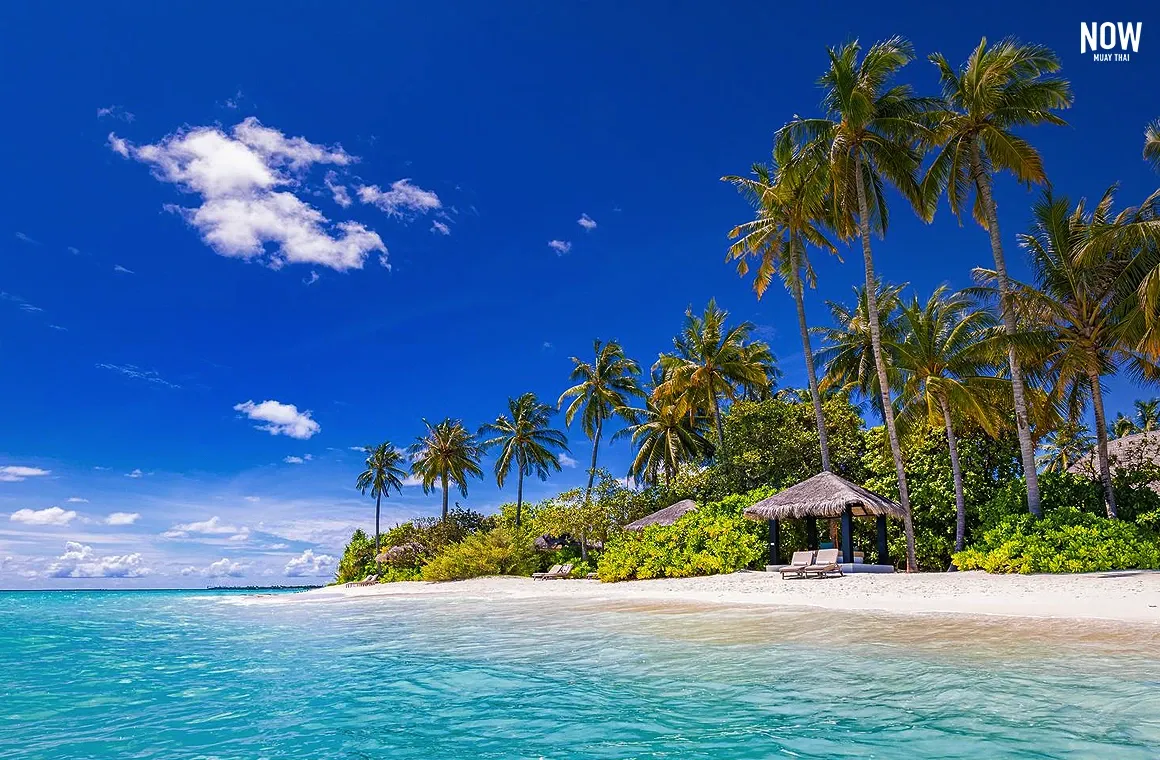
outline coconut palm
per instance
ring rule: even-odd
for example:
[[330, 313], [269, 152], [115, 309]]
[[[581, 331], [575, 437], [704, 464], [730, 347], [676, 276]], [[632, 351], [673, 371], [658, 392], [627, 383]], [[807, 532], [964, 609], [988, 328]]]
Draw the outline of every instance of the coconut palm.
[[[1107, 448], [1108, 430], [1104, 408], [1102, 378], [1124, 367], [1140, 378], [1156, 372], [1149, 359], [1134, 350], [1133, 332], [1138, 312], [1133, 298], [1124, 298], [1118, 286], [1131, 262], [1131, 252], [1111, 250], [1101, 260], [1081, 255], [1088, 240], [1112, 218], [1113, 189], [1108, 190], [1089, 215], [1083, 200], [1072, 211], [1068, 199], [1047, 194], [1033, 206], [1034, 226], [1032, 232], [1018, 236], [1021, 244], [1029, 253], [1029, 265], [1035, 284], [1009, 282], [1012, 307], [1052, 346], [1047, 359], [1056, 382], [1056, 397], [1066, 398], [1074, 419], [1081, 405], [1090, 399], [1094, 415], [1099, 468], [1109, 518], [1117, 515]], [[976, 270], [977, 276], [993, 286], [999, 280], [995, 270]]]
[[644, 396], [639, 383], [640, 368], [636, 361], [627, 358], [620, 344], [615, 340], [605, 343], [597, 339], [594, 343], [594, 360], [591, 364], [576, 357], [571, 358], [574, 365], [571, 378], [576, 384], [564, 391], [558, 399], [558, 409], [568, 399], [573, 399], [565, 411], [565, 422], [568, 428], [579, 413], [582, 430], [592, 441], [592, 453], [585, 496], [585, 502], [590, 497], [597, 468], [597, 456], [605, 422], [617, 416], [631, 422], [626, 411], [630, 398]]
[[364, 450], [366, 455], [365, 469], [356, 479], [356, 488], [365, 495], [369, 491], [376, 502], [375, 525], [375, 555], [378, 556], [380, 545], [380, 522], [381, 500], [383, 496], [389, 496], [392, 489], [400, 493], [406, 473], [402, 466], [405, 462], [405, 456], [389, 442], [384, 442], [376, 446], [366, 446]]
[[1148, 400], [1136, 400], [1134, 403], [1135, 415], [1135, 422], [1139, 432], [1149, 432], [1160, 429], [1160, 398], [1153, 398]]
[[435, 489], [437, 481], [442, 491], [442, 519], [446, 520], [448, 513], [449, 486], [455, 484], [463, 496], [468, 496], [468, 478], [481, 478], [483, 474], [479, 464], [483, 452], [475, 437], [466, 429], [461, 421], [447, 418], [433, 425], [424, 418], [427, 433], [416, 440], [409, 449], [412, 459], [412, 474], [421, 480], [425, 495]]
[[501, 489], [514, 464], [517, 472], [517, 497], [515, 519], [516, 528], [521, 524], [523, 482], [525, 475], [537, 474], [541, 480], [546, 480], [551, 469], [560, 472], [561, 468], [557, 452], [568, 452], [566, 437], [562, 432], [550, 427], [553, 408], [540, 402], [534, 393], [528, 392], [516, 399], [509, 398], [509, 413], [500, 415], [495, 421], [481, 427], [480, 434], [493, 436], [480, 444], [484, 449], [499, 448], [499, 454], [495, 465], [496, 483]]
[[1064, 472], [1091, 451], [1094, 442], [1085, 426], [1075, 421], [1067, 421], [1047, 436], [1041, 448], [1043, 453], [1037, 460], [1038, 465], [1046, 472]]
[[949, 293], [945, 286], [936, 289], [924, 305], [916, 297], [899, 310], [900, 339], [890, 350], [903, 377], [898, 401], [900, 426], [903, 430], [925, 424], [945, 428], [953, 476], [956, 506], [955, 552], [964, 549], [966, 522], [965, 499], [955, 426], [955, 420], [970, 420], [994, 436], [1002, 423], [1002, 405], [995, 403], [1010, 390], [1007, 380], [994, 376], [996, 361], [1003, 353], [997, 339], [997, 319], [988, 311], [979, 309], [963, 294]]
[[750, 257], [758, 260], [753, 287], [759, 300], [763, 296], [776, 273], [795, 301], [807, 373], [808, 385], [818, 431], [823, 471], [831, 471], [827, 433], [804, 305], [803, 283], [816, 287], [816, 276], [807, 256], [807, 244], [837, 256], [837, 250], [824, 231], [829, 216], [826, 165], [816, 143], [809, 150], [796, 146], [787, 132], [776, 139], [771, 165], [754, 164], [752, 177], [726, 176], [721, 180], [731, 182], [751, 203], [756, 211], [755, 219], [736, 226], [729, 234], [736, 241], [729, 249], [727, 260], [736, 260], [738, 273], [742, 278], [748, 273]]
[[[1053, 112], [1071, 106], [1072, 96], [1067, 80], [1049, 76], [1060, 69], [1059, 59], [1049, 48], [1008, 39], [988, 48], [985, 37], [961, 69], [955, 70], [941, 54], [932, 54], [929, 59], [938, 67], [946, 105], [937, 116], [934, 141], [940, 146], [922, 186], [929, 217], [944, 189], [953, 210], [960, 218], [973, 191], [975, 197], [973, 217], [989, 233], [1004, 328], [1009, 338], [1015, 338], [1017, 331], [993, 192], [994, 173], [1007, 170], [1027, 186], [1046, 183], [1041, 157], [1032, 145], [1013, 131], [1023, 126], [1066, 123]], [[1042, 514], [1024, 376], [1014, 344], [1008, 351], [1017, 432], [1027, 484], [1029, 510], [1036, 515]]]
[[664, 472], [664, 482], [666, 487], [679, 470], [682, 464], [702, 458], [713, 447], [705, 438], [708, 420], [702, 415], [690, 416], [685, 408], [676, 400], [666, 397], [649, 398], [644, 409], [630, 409], [635, 421], [631, 425], [618, 432], [613, 438], [630, 437], [637, 451], [628, 471], [629, 476], [647, 484], [658, 484], [660, 472]]
[[1117, 415], [1110, 428], [1111, 437], [1116, 439], [1141, 432], [1134, 420], [1128, 417], [1121, 412]]
[[1145, 141], [1143, 151], [1143, 158], [1153, 166], [1158, 171], [1160, 171], [1160, 118], [1149, 123], [1145, 131]]
[[724, 451], [721, 399], [735, 400], [742, 394], [755, 389], [769, 389], [777, 374], [775, 359], [764, 342], [749, 340], [755, 325], [746, 321], [727, 328], [728, 312], [720, 309], [712, 298], [701, 315], [695, 315], [690, 306], [686, 313], [685, 325], [674, 339], [675, 353], [661, 354], [654, 368], [663, 372], [663, 381], [655, 387], [651, 397], [658, 401], [664, 399], [683, 406], [691, 415], [702, 409], [711, 415], [716, 430], [718, 452]]
[[816, 141], [826, 148], [829, 161], [830, 189], [835, 205], [835, 228], [844, 239], [861, 237], [874, 364], [879, 384], [885, 424], [899, 484], [900, 502], [904, 511], [908, 571], [917, 570], [910, 503], [900, 443], [897, 434], [890, 395], [890, 386], [879, 328], [876, 281], [871, 244], [872, 230], [884, 235], [889, 220], [883, 186], [892, 183], [917, 210], [924, 207], [915, 174], [921, 161], [915, 145], [930, 135], [924, 123], [926, 114], [934, 105], [932, 100], [914, 96], [909, 86], [890, 83], [899, 70], [914, 58], [911, 43], [897, 37], [872, 45], [862, 57], [858, 41], [829, 51], [830, 67], [818, 82], [824, 89], [825, 118], [795, 119], [784, 128], [794, 138], [807, 143]]
[[[874, 359], [868, 303], [864, 286], [853, 287], [855, 305], [851, 307], [836, 301], [826, 301], [834, 327], [818, 327], [811, 330], [822, 337], [822, 346], [816, 357], [825, 365], [825, 374], [820, 385], [823, 392], [838, 390], [856, 394], [868, 402], [882, 414], [882, 400]], [[901, 380], [895, 359], [890, 353], [902, 339], [897, 314], [901, 302], [899, 295], [904, 286], [896, 286], [880, 282], [877, 287], [878, 325], [884, 351], [890, 359], [887, 368], [891, 386], [897, 386]]]

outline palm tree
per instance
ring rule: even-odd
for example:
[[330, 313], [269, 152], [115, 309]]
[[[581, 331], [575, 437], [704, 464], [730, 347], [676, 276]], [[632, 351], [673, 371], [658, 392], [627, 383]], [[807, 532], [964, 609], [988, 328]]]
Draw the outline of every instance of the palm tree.
[[449, 486], [455, 483], [463, 496], [467, 497], [468, 489], [467, 482], [469, 477], [483, 477], [479, 463], [483, 452], [476, 439], [464, 426], [461, 421], [447, 418], [435, 425], [423, 419], [428, 432], [417, 439], [410, 449], [412, 460], [412, 474], [420, 479], [425, 493], [430, 493], [439, 482], [442, 492], [442, 519], [446, 520], [448, 513]]
[[924, 305], [916, 297], [900, 309], [899, 320], [901, 339], [891, 350], [904, 379], [900, 392], [900, 425], [905, 429], [920, 422], [945, 428], [953, 475], [956, 507], [955, 551], [962, 551], [965, 543], [966, 513], [963, 479], [954, 424], [955, 419], [968, 419], [978, 424], [989, 434], [995, 435], [1002, 422], [1001, 406], [996, 402], [1000, 394], [1009, 392], [1007, 381], [994, 375], [996, 359], [1002, 355], [996, 340], [997, 319], [988, 311], [977, 309], [970, 299], [961, 294], [950, 294], [945, 286], [937, 288]]
[[1153, 166], [1157, 171], [1160, 171], [1160, 118], [1149, 123], [1145, 131], [1145, 141], [1143, 151], [1143, 158]]
[[[1100, 474], [1109, 518], [1117, 515], [1107, 448], [1108, 434], [1101, 379], [1125, 366], [1140, 378], [1156, 371], [1148, 359], [1135, 350], [1132, 332], [1138, 312], [1133, 298], [1124, 298], [1119, 285], [1132, 259], [1130, 251], [1111, 252], [1099, 260], [1081, 255], [1089, 238], [1110, 220], [1114, 189], [1109, 189], [1090, 215], [1082, 200], [1072, 212], [1068, 199], [1047, 194], [1032, 208], [1035, 224], [1031, 233], [1019, 235], [1020, 244], [1028, 251], [1034, 286], [1010, 280], [1012, 306], [1052, 345], [1047, 359], [1056, 383], [1056, 397], [1068, 399], [1075, 417], [1086, 398], [1091, 400], [1094, 415]], [[980, 278], [993, 284], [999, 280], [995, 270], [975, 270]]]
[[657, 484], [660, 472], [664, 471], [664, 482], [666, 487], [679, 470], [682, 463], [697, 460], [713, 448], [704, 436], [707, 426], [704, 415], [690, 416], [685, 408], [674, 399], [663, 397], [659, 399], [648, 398], [645, 409], [631, 409], [635, 422], [619, 432], [613, 438], [630, 437], [637, 451], [628, 471], [629, 476], [648, 484]]
[[[931, 216], [944, 188], [953, 211], [961, 218], [972, 189], [975, 193], [974, 218], [989, 234], [994, 261], [1003, 325], [1009, 339], [1017, 335], [1017, 327], [993, 193], [994, 173], [1006, 170], [1028, 186], [1047, 182], [1040, 156], [1032, 145], [1012, 131], [1020, 127], [1043, 124], [1065, 125], [1053, 111], [1069, 107], [1073, 98], [1067, 81], [1049, 76], [1060, 69], [1059, 59], [1048, 47], [1024, 44], [1009, 39], [989, 48], [984, 38], [961, 69], [956, 71], [940, 53], [929, 57], [939, 69], [946, 105], [938, 115], [934, 141], [941, 145], [923, 183], [927, 215]], [[1017, 432], [1027, 484], [1029, 510], [1037, 516], [1042, 514], [1024, 377], [1014, 343], [1008, 350]]]
[[378, 556], [380, 545], [380, 514], [381, 500], [384, 495], [388, 497], [392, 489], [400, 493], [406, 473], [401, 465], [406, 461], [404, 455], [389, 442], [384, 442], [376, 446], [366, 446], [364, 450], [366, 454], [365, 469], [356, 479], [356, 487], [364, 496], [369, 489], [371, 495], [376, 501], [375, 528], [375, 555]]
[[930, 100], [913, 96], [910, 86], [889, 84], [899, 70], [914, 58], [910, 42], [897, 37], [872, 45], [860, 59], [861, 47], [856, 40], [838, 49], [829, 48], [830, 68], [819, 81], [825, 92], [823, 99], [826, 117], [793, 120], [783, 129], [803, 142], [819, 142], [828, 151], [831, 192], [836, 207], [835, 225], [842, 238], [861, 237], [874, 363], [884, 412], [884, 419], [899, 484], [900, 501], [904, 511], [908, 572], [917, 570], [910, 503], [902, 454], [894, 419], [887, 371], [879, 329], [876, 280], [871, 245], [872, 229], [884, 236], [888, 220], [883, 184], [890, 182], [919, 210], [923, 207], [921, 194], [914, 175], [920, 164], [916, 143], [929, 135], [924, 123], [925, 113], [934, 106]]
[[1133, 420], [1120, 412], [1113, 422], [1110, 429], [1112, 438], [1120, 438], [1140, 432], [1139, 428]]
[[1136, 400], [1134, 403], [1135, 415], [1135, 420], [1138, 427], [1138, 432], [1150, 432], [1154, 430], [1160, 429], [1160, 398], [1153, 398], [1149, 400]]
[[485, 449], [499, 447], [499, 455], [495, 464], [496, 483], [501, 489], [514, 464], [517, 471], [517, 497], [515, 522], [517, 529], [521, 523], [523, 482], [525, 475], [537, 474], [541, 480], [546, 480], [550, 470], [560, 471], [561, 467], [556, 451], [568, 452], [566, 437], [562, 432], [549, 427], [553, 410], [551, 406], [539, 402], [534, 393], [528, 392], [516, 399], [509, 398], [509, 415], [502, 414], [493, 422], [480, 427], [480, 435], [493, 435], [480, 445]]
[[[864, 287], [853, 287], [855, 306], [851, 307], [835, 301], [826, 301], [834, 327], [815, 327], [811, 331], [822, 336], [822, 347], [816, 354], [825, 367], [825, 374], [821, 382], [821, 391], [838, 390], [855, 393], [872, 404], [883, 417], [882, 400], [874, 359], [868, 301]], [[905, 286], [878, 282], [875, 300], [878, 306], [878, 332], [882, 339], [883, 349], [890, 359], [887, 364], [890, 385], [895, 386], [901, 381], [892, 352], [901, 339], [897, 313], [901, 303], [899, 295]]]
[[1042, 448], [1044, 452], [1038, 459], [1038, 464], [1046, 472], [1065, 472], [1075, 463], [1091, 451], [1094, 442], [1085, 426], [1075, 421], [1066, 421], [1047, 436]]
[[674, 339], [675, 353], [661, 354], [656, 365], [664, 374], [663, 382], [657, 385], [652, 394], [655, 401], [682, 399], [690, 415], [697, 409], [705, 409], [711, 414], [716, 429], [718, 452], [724, 451], [721, 399], [736, 400], [741, 393], [755, 389], [769, 389], [777, 373], [775, 359], [764, 342], [748, 340], [755, 326], [746, 321], [726, 329], [728, 312], [718, 308], [714, 300], [710, 300], [703, 314], [698, 316], [688, 307], [684, 328]]
[[743, 277], [748, 273], [750, 256], [759, 259], [753, 286], [759, 300], [763, 297], [776, 272], [795, 302], [807, 373], [808, 386], [817, 424], [823, 471], [831, 471], [828, 439], [804, 304], [803, 280], [812, 288], [816, 286], [816, 276], [807, 256], [806, 243], [838, 256], [837, 250], [823, 230], [829, 215], [827, 190], [828, 180], [824, 158], [816, 148], [809, 151], [796, 146], [785, 132], [776, 141], [770, 166], [755, 164], [752, 169], [754, 177], [725, 176], [721, 180], [730, 182], [749, 199], [756, 211], [756, 219], [734, 227], [729, 238], [737, 240], [729, 249], [727, 261], [736, 259], [738, 274]]

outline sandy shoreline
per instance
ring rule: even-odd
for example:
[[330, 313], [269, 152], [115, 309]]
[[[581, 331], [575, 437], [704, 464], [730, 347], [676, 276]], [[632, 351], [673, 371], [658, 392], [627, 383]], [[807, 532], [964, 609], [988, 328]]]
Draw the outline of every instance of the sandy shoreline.
[[354, 588], [330, 587], [282, 598], [287, 600], [312, 601], [380, 598], [394, 596], [451, 597], [490, 600], [574, 600], [615, 603], [634, 602], [648, 603], [746, 605], [880, 612], [903, 614], [941, 614], [1084, 620], [1160, 624], [1160, 572], [1128, 571], [1075, 575], [996, 576], [978, 572], [879, 575], [859, 574], [824, 580], [783, 580], [775, 575], [757, 572], [695, 578], [650, 580], [607, 584], [589, 580], [543, 581], [512, 577], [492, 577], [445, 583], [407, 582]]

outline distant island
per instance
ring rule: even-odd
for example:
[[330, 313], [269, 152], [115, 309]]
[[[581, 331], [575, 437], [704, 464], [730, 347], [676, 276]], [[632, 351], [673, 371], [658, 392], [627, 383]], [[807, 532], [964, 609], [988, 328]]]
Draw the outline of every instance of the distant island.
[[263, 586], [259, 585], [237, 586], [208, 586], [207, 590], [263, 591], [296, 590], [306, 590], [322, 588], [322, 585], [275, 585]]

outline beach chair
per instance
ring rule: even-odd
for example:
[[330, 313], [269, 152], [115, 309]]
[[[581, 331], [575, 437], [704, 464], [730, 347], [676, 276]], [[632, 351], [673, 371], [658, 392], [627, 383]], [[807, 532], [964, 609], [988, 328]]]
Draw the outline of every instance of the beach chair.
[[798, 551], [793, 554], [790, 564], [783, 566], [779, 569], [783, 578], [790, 577], [802, 577], [802, 571], [814, 561], [814, 551]]
[[349, 582], [345, 584], [345, 587], [356, 587], [373, 585], [377, 583], [379, 577], [375, 574], [371, 574], [361, 581]]
[[563, 565], [558, 564], [552, 566], [547, 572], [537, 572], [532, 574], [532, 579], [541, 579], [555, 577], [558, 575]]
[[565, 579], [570, 577], [574, 566], [571, 564], [565, 564], [560, 566], [557, 572], [553, 573], [550, 570], [548, 573], [540, 574], [542, 579], [546, 580], [551, 579]]
[[838, 560], [839, 550], [835, 549], [825, 549], [818, 551], [814, 562], [802, 569], [802, 574], [807, 577], [811, 576], [819, 578], [826, 577], [831, 573], [837, 572], [838, 576], [843, 576]]

